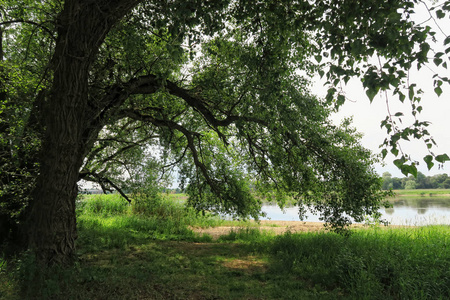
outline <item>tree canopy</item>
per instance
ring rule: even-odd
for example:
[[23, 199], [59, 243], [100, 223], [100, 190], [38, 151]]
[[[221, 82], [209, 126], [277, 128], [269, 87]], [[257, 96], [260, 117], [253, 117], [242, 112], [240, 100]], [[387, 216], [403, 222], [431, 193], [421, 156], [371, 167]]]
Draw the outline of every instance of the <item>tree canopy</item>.
[[[330, 113], [346, 102], [337, 85], [359, 76], [370, 100], [378, 93], [391, 88], [401, 101], [410, 101], [415, 122], [409, 126], [400, 126], [402, 112], [390, 115], [382, 122], [388, 134], [382, 154], [392, 153], [399, 157], [394, 163], [406, 174], [416, 174], [415, 162], [397, 146], [400, 139], [421, 138], [431, 151], [424, 159], [429, 167], [450, 160], [446, 154], [435, 155], [432, 150], [435, 143], [427, 129], [428, 121], [420, 121], [420, 91], [408, 79], [408, 69], [430, 63], [446, 67], [450, 38], [444, 38], [445, 52], [433, 52], [432, 41], [436, 35], [427, 24], [415, 24], [410, 17], [420, 0], [349, 1], [177, 1], [100, 0], [32, 1], [2, 0], [0, 11], [1, 104], [0, 111], [1, 214], [8, 215], [11, 224], [22, 224], [27, 246], [36, 250], [39, 260], [47, 263], [67, 261], [73, 252], [76, 235], [75, 202], [78, 181], [82, 179], [98, 182], [104, 189], [113, 188], [126, 195], [126, 189], [153, 184], [174, 168], [180, 172], [180, 180], [189, 195], [189, 203], [200, 210], [219, 211], [242, 217], [258, 217], [262, 199], [274, 199], [282, 205], [286, 199], [293, 199], [320, 213], [325, 221], [337, 228], [377, 213], [385, 194], [381, 190], [382, 181], [371, 167], [376, 158], [359, 144], [360, 136], [347, 120], [337, 127], [329, 119]], [[318, 99], [309, 90], [309, 79], [316, 73], [327, 78], [329, 89], [326, 99]], [[429, 9], [433, 21], [448, 17], [450, 2], [445, 1]], [[437, 94], [442, 94], [441, 85], [450, 83], [447, 77], [437, 74], [431, 81]]]

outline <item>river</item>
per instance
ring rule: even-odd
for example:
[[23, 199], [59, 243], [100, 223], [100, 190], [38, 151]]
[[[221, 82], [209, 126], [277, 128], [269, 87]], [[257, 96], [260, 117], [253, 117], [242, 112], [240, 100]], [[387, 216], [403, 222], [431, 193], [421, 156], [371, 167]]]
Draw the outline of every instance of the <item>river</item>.
[[[401, 197], [391, 200], [393, 207], [387, 209], [381, 208], [382, 218], [394, 225], [413, 225], [417, 226], [430, 225], [437, 225], [439, 224], [450, 225], [450, 197], [439, 197], [416, 197], [415, 198]], [[264, 204], [262, 210], [268, 215], [260, 220], [264, 220], [299, 221], [297, 206], [287, 207], [282, 210], [276, 205]], [[303, 221], [320, 222], [319, 216], [308, 212], [306, 216], [309, 217]]]

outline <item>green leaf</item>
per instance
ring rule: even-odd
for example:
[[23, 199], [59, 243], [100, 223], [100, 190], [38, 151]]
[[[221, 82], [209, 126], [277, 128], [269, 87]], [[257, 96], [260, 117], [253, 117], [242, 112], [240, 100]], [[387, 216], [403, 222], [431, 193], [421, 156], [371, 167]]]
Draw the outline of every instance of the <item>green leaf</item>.
[[447, 36], [444, 41], [444, 45], [446, 45], [450, 43], [450, 36]]
[[408, 95], [410, 100], [412, 101], [414, 97], [415, 92], [414, 91], [414, 87], [412, 84], [409, 88], [409, 93]]
[[392, 148], [391, 151], [391, 152], [394, 156], [398, 156], [399, 152], [400, 151], [396, 148]]
[[370, 89], [367, 89], [366, 94], [368, 97], [370, 101], [371, 103], [378, 92], [378, 90], [372, 88], [368, 88]]
[[440, 58], [434, 58], [433, 61], [436, 66], [438, 66], [444, 61]]
[[436, 15], [438, 19], [446, 18], [445, 17], [445, 12], [440, 9], [436, 11]]
[[320, 78], [324, 78], [323, 77], [325, 73], [323, 70], [319, 70], [318, 72], [320, 76]]
[[340, 94], [339, 94], [337, 98], [336, 106], [338, 107], [344, 104], [346, 100], [344, 95]]
[[326, 97], [327, 102], [331, 103], [333, 99], [334, 95], [336, 91], [336, 89], [335, 88], [332, 88], [328, 89]]
[[428, 170], [430, 170], [434, 165], [433, 161], [432, 163], [433, 159], [433, 156], [432, 155], [428, 155], [423, 158], [427, 165]]
[[442, 89], [440, 87], [436, 87], [434, 90], [438, 97], [439, 96], [442, 94]]
[[400, 133], [395, 133], [395, 134], [391, 136], [391, 145], [395, 145], [400, 139], [401, 138]]
[[394, 160], [393, 162], [395, 166], [396, 166], [400, 169], [401, 169], [405, 162], [405, 160], [402, 156], [402, 158]]
[[444, 163], [446, 161], [450, 161], [450, 159], [448, 155], [446, 154], [440, 154], [442, 155], [437, 155], [435, 158], [435, 160], [441, 163]]
[[402, 172], [406, 177], [409, 174], [414, 175], [412, 176], [417, 177], [417, 167], [413, 164], [411, 165], [404, 165], [402, 168]]
[[409, 173], [415, 177], [417, 177], [417, 169], [414, 163], [410, 165], [405, 164], [406, 161], [404, 157], [400, 158], [402, 159], [394, 160], [394, 164], [398, 167], [405, 176], [408, 176]]

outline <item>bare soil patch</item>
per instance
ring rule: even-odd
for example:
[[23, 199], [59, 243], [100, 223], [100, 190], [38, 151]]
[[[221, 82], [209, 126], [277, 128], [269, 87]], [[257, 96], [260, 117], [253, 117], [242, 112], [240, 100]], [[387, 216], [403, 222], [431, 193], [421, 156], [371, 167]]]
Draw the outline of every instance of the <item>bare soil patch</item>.
[[[218, 239], [220, 236], [229, 234], [232, 231], [238, 231], [244, 228], [258, 228], [259, 230], [272, 232], [275, 234], [282, 234], [288, 231], [293, 233], [298, 232], [312, 232], [325, 231], [324, 223], [318, 222], [287, 221], [271, 221], [267, 221], [253, 222], [252, 225], [243, 227], [239, 226], [222, 226], [207, 228], [192, 228], [192, 230], [198, 233], [211, 235], [213, 239]], [[357, 227], [362, 227], [363, 225], [358, 225], [351, 225]]]

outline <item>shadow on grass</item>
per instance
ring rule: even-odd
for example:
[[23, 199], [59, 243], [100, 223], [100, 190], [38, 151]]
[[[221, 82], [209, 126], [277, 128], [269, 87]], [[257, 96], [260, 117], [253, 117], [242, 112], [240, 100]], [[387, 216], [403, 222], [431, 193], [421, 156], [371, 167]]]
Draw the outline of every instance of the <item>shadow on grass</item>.
[[276, 271], [271, 265], [271, 259], [267, 252], [261, 250], [270, 246], [272, 238], [249, 230], [230, 234], [218, 242], [212, 242], [211, 237], [197, 235], [182, 224], [167, 224], [168, 220], [147, 219], [131, 216], [113, 216], [109, 217], [81, 216], [79, 222], [78, 259], [74, 266], [67, 268], [54, 267], [46, 271], [37, 270], [31, 256], [24, 256], [15, 275], [23, 288], [17, 299], [336, 299], [340, 297], [339, 291], [325, 291], [313, 286], [293, 273]]
[[[309, 299], [321, 293], [310, 289], [306, 282], [286, 272], [278, 273], [271, 272], [268, 255], [252, 251], [250, 247], [240, 242], [215, 242], [186, 241], [192, 236], [183, 234], [176, 236], [174, 232], [171, 241], [166, 237], [159, 239], [147, 232], [151, 238], [147, 238], [145, 234], [135, 234], [125, 240], [126, 226], [105, 228], [100, 227], [96, 229], [80, 228], [80, 252], [79, 259], [75, 265], [66, 269], [54, 268], [44, 273], [28, 268], [22, 270], [22, 281], [26, 287], [21, 295], [22, 299]], [[322, 294], [321, 299], [336, 299], [336, 295]], [[97, 245], [87, 247], [90, 242]], [[29, 261], [28, 266], [34, 266]], [[30, 276], [33, 271], [36, 276]], [[200, 238], [195, 236], [193, 240]]]
[[137, 216], [112, 216], [108, 217], [86, 216], [81, 216], [78, 221], [79, 238], [76, 246], [83, 252], [93, 252], [105, 249], [124, 249], [129, 246], [136, 245], [145, 244], [152, 240], [182, 240], [196, 242], [204, 242], [212, 240], [209, 236], [201, 236], [195, 233], [183, 224], [172, 220], [165, 220], [157, 218], [145, 218]]

